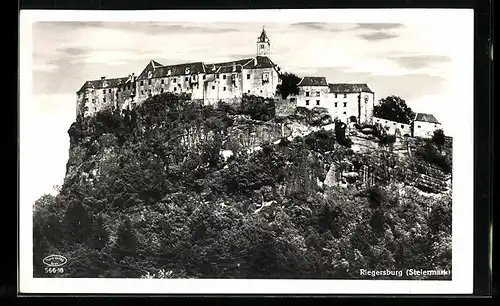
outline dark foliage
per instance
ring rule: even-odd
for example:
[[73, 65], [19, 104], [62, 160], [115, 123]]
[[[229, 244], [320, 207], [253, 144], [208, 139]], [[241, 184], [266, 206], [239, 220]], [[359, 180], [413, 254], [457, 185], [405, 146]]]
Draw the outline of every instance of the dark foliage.
[[270, 99], [266, 99], [261, 97], [249, 95], [245, 95], [242, 99], [240, 112], [245, 115], [249, 115], [252, 119], [256, 120], [267, 121], [275, 117], [275, 104], [274, 100]]
[[284, 73], [280, 75], [281, 83], [282, 84], [278, 84], [277, 89], [277, 93], [284, 99], [291, 95], [297, 95], [299, 94], [299, 90], [298, 86], [297, 86], [301, 79], [296, 75], [292, 73]]
[[442, 169], [446, 173], [451, 173], [452, 169], [452, 165], [451, 154], [442, 152], [435, 147], [431, 141], [425, 143], [424, 147], [420, 147], [416, 150], [415, 155], [419, 158], [429, 163], [437, 166]]
[[379, 104], [374, 107], [374, 116], [385, 119], [402, 123], [409, 124], [411, 123], [415, 116], [415, 114], [409, 106], [407, 105], [405, 100], [399, 97], [395, 96], [389, 96], [384, 98], [379, 101]]
[[437, 129], [439, 130], [434, 131], [432, 139], [433, 143], [440, 147], [444, 146], [446, 141], [445, 136], [445, 135], [442, 129]]
[[[104, 113], [92, 118], [81, 118], [70, 127], [71, 147], [66, 180], [57, 197], [44, 196], [35, 203], [33, 225], [34, 276], [48, 278], [41, 259], [50, 254], [62, 254], [69, 259], [62, 277], [251, 278], [360, 278], [359, 269], [383, 269], [393, 267], [451, 267], [451, 199], [446, 197], [439, 201], [422, 197], [414, 189], [405, 189], [405, 194], [399, 195], [397, 188], [371, 186], [367, 189], [324, 189], [317, 183], [325, 180], [329, 166], [335, 161], [350, 160], [357, 171], [367, 160], [342, 147], [351, 145], [345, 134], [345, 124], [337, 122], [334, 132], [322, 130], [291, 140], [284, 137], [277, 143], [265, 145], [255, 152], [237, 151], [225, 161], [220, 153], [230, 127], [236, 124], [233, 116], [245, 112], [258, 121], [273, 118], [271, 103], [249, 97], [242, 108], [234, 105], [202, 106], [185, 101], [183, 97], [168, 94], [150, 98], [136, 109], [121, 114]], [[438, 150], [430, 143], [416, 155], [429, 161]], [[303, 119], [310, 120], [312, 111], [297, 110]], [[430, 214], [426, 213], [426, 207], [432, 207]]]

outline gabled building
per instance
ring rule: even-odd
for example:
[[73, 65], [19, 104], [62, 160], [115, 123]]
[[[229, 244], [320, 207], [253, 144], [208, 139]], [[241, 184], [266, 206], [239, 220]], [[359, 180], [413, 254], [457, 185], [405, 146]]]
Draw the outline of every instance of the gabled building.
[[415, 118], [413, 121], [413, 137], [431, 138], [436, 130], [442, 129], [441, 123], [436, 119], [434, 115], [425, 113], [416, 113]]
[[309, 108], [319, 107], [328, 108], [327, 101], [328, 103], [328, 94], [329, 90], [327, 81], [325, 77], [311, 77], [307, 76], [302, 78], [297, 85], [299, 89], [299, 93], [296, 97], [297, 106]]
[[106, 109], [116, 107], [119, 100], [117, 93], [120, 86], [126, 83], [128, 79], [127, 77], [108, 79], [104, 76], [99, 79], [85, 82], [80, 89], [76, 92], [77, 97], [76, 110], [77, 115], [87, 116]]
[[296, 101], [297, 106], [309, 108], [319, 107], [326, 108], [332, 117], [340, 120], [345, 123], [353, 122], [371, 124], [373, 120], [373, 111], [375, 100], [375, 93], [369, 88], [367, 84], [343, 83], [332, 84], [327, 82], [326, 77], [303, 77], [298, 84], [299, 90], [299, 94], [290, 98]]
[[373, 109], [375, 105], [375, 93], [364, 83], [337, 83], [335, 84], [328, 84], [329, 88], [329, 106], [331, 110], [331, 114], [333, 118], [337, 118], [344, 122], [356, 122], [360, 124], [371, 124], [373, 120]]

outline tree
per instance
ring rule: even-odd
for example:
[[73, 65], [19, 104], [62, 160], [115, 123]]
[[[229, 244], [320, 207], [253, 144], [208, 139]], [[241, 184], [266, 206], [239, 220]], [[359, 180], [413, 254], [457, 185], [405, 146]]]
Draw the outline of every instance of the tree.
[[92, 222], [86, 208], [82, 204], [80, 201], [75, 200], [69, 204], [64, 216], [63, 221], [63, 228], [65, 235], [66, 240], [70, 243], [79, 243], [86, 242], [92, 235]]
[[380, 118], [398, 122], [406, 124], [410, 124], [413, 119], [414, 119], [415, 115], [411, 108], [407, 105], [405, 100], [397, 96], [392, 95], [387, 97], [380, 100], [378, 105], [374, 107], [374, 115]]
[[281, 82], [282, 83], [277, 85], [277, 93], [284, 99], [291, 95], [297, 95], [299, 94], [299, 90], [298, 86], [297, 86], [301, 79], [296, 75], [292, 73], [284, 73], [280, 75]]
[[114, 246], [114, 256], [117, 261], [119, 261], [125, 257], [132, 256], [136, 254], [138, 241], [132, 224], [130, 219], [126, 218], [124, 222], [119, 226], [117, 233], [117, 240]]
[[439, 130], [435, 130], [432, 139], [433, 143], [440, 147], [442, 147], [445, 143], [445, 135], [442, 129], [437, 129]]

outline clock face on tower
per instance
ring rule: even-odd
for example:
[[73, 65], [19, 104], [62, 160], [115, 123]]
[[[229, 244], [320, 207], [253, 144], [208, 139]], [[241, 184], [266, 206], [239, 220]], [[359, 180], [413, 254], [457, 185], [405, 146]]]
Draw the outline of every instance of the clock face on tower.
[[260, 55], [263, 55], [265, 51], [263, 50], [265, 49], [260, 49], [259, 52]]

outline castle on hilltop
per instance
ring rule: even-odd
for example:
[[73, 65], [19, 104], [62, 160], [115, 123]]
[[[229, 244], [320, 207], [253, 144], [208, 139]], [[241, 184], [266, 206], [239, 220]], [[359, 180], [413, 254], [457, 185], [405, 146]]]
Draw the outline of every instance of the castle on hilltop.
[[[132, 74], [126, 77], [109, 79], [102, 76], [99, 80], [86, 81], [77, 92], [76, 116], [91, 116], [100, 111], [108, 109], [120, 110], [132, 109], [150, 97], [167, 92], [178, 94], [187, 94], [192, 101], [199, 101], [204, 104], [213, 104], [222, 101], [230, 103], [240, 101], [243, 95], [252, 95], [282, 100], [277, 93], [277, 87], [281, 81], [281, 68], [270, 59], [271, 49], [271, 44], [264, 27], [256, 42], [256, 53], [255, 57], [219, 63], [192, 62], [173, 65], [163, 65], [152, 59], [139, 75]], [[315, 77], [305, 76], [298, 82], [299, 94], [288, 97], [284, 102], [293, 107], [320, 108], [328, 110], [332, 118], [336, 118], [345, 123], [354, 122], [361, 124], [371, 124], [375, 122], [392, 127], [400, 126], [394, 122], [386, 122], [382, 119], [373, 117], [373, 109], [376, 104], [375, 93], [364, 83], [340, 83], [334, 84], [328, 83], [326, 77]], [[437, 120], [434, 121], [433, 128], [437, 128]], [[425, 133], [431, 133], [425, 128]], [[407, 129], [405, 125], [400, 129]]]
[[188, 94], [191, 100], [199, 100], [206, 104], [213, 104], [219, 101], [229, 101], [240, 98], [245, 94], [254, 95], [269, 98], [275, 97], [276, 88], [280, 81], [279, 75], [280, 69], [269, 57], [270, 53], [270, 41], [264, 29], [256, 41], [257, 53], [255, 57], [219, 63], [207, 64], [203, 62], [195, 62], [172, 65], [163, 65], [152, 59], [139, 75], [132, 74], [127, 77], [108, 79], [102, 76], [100, 80], [87, 81], [77, 93], [77, 115], [88, 116], [107, 108], [114, 108], [123, 109], [134, 106], [152, 96], [167, 92]]

